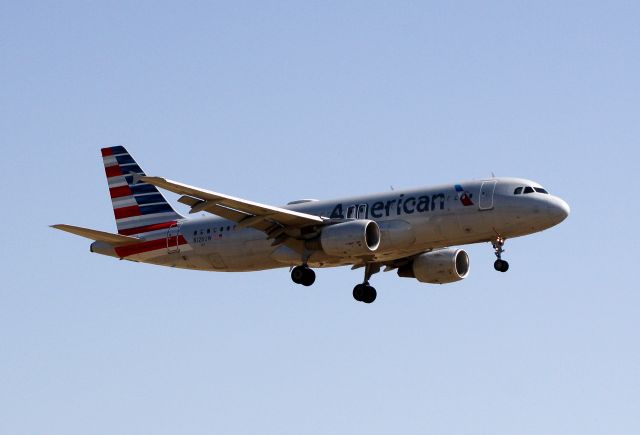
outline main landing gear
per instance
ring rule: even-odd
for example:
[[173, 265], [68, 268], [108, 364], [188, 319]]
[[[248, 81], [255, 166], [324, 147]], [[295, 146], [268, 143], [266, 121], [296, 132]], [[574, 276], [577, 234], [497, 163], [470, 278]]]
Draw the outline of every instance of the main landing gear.
[[509, 263], [505, 260], [501, 260], [501, 256], [504, 251], [503, 247], [505, 242], [505, 239], [501, 237], [497, 237], [492, 243], [497, 259], [494, 263], [494, 270], [501, 272], [506, 272], [509, 268]]
[[[377, 296], [377, 292], [375, 288], [369, 284], [369, 280], [373, 274], [379, 272], [380, 266], [376, 264], [367, 263], [365, 267], [365, 275], [363, 283], [356, 285], [353, 290], [353, 296], [356, 301], [363, 302], [369, 304], [375, 301]], [[315, 281], [316, 276], [314, 271], [305, 264], [294, 267], [291, 271], [291, 278], [294, 283], [306, 286], [311, 286]]]
[[353, 292], [353, 296], [356, 301], [363, 302], [369, 304], [375, 301], [377, 296], [377, 292], [375, 288], [369, 284], [369, 280], [373, 274], [378, 272], [380, 270], [380, 266], [375, 264], [367, 263], [365, 267], [365, 276], [364, 280], [362, 284], [358, 284], [354, 287]]
[[305, 286], [311, 286], [315, 281], [316, 277], [315, 272], [311, 269], [306, 265], [298, 266], [294, 267], [291, 272], [291, 278], [293, 282], [297, 284], [301, 284]]
[[356, 301], [363, 302], [369, 304], [375, 301], [376, 297], [377, 297], [377, 293], [376, 289], [367, 283], [361, 283], [363, 284], [358, 284], [354, 287], [353, 292], [353, 296]]

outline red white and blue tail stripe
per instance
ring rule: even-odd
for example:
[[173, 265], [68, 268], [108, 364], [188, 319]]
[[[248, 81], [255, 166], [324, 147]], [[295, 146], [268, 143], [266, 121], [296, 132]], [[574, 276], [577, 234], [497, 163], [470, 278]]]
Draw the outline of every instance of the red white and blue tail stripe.
[[134, 175], [145, 175], [141, 168], [123, 146], [107, 147], [101, 150], [116, 222], [118, 233], [124, 235], [141, 235], [162, 230], [166, 234], [168, 228], [175, 225], [183, 217], [174, 210], [155, 186], [142, 182], [134, 183]]

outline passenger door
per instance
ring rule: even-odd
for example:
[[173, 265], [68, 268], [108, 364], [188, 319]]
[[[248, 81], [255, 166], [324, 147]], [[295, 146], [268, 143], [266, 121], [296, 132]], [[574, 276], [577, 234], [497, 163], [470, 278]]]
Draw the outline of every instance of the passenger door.
[[497, 180], [490, 180], [488, 181], [483, 181], [481, 185], [479, 203], [479, 210], [489, 210], [494, 208], [493, 201], [494, 193], [497, 182]]

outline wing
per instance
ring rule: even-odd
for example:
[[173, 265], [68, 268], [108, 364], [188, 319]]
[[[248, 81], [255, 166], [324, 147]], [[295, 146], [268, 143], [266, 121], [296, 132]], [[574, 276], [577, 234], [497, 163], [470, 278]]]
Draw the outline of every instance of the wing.
[[246, 200], [207, 190], [202, 189], [159, 177], [141, 176], [139, 180], [181, 195], [179, 202], [191, 206], [190, 214], [205, 211], [220, 216], [238, 223], [239, 227], [251, 227], [266, 232], [270, 238], [276, 238], [283, 234], [286, 229], [298, 229], [304, 227], [323, 225], [328, 219], [313, 215], [294, 211]]

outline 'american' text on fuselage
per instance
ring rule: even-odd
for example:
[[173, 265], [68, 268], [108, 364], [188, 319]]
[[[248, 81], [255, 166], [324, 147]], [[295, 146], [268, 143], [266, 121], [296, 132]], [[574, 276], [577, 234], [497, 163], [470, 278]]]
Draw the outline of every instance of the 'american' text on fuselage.
[[[369, 211], [369, 218], [377, 218], [388, 217], [395, 213], [397, 215], [419, 213], [433, 211], [437, 208], [444, 211], [445, 205], [445, 193], [440, 193], [429, 196], [425, 195], [417, 197], [410, 196], [405, 198], [403, 193], [396, 199], [387, 200], [386, 202], [378, 201], [371, 204], [366, 204]], [[344, 219], [344, 205], [341, 203], [335, 206], [329, 218], [338, 219]], [[357, 206], [362, 204], [353, 204]]]

